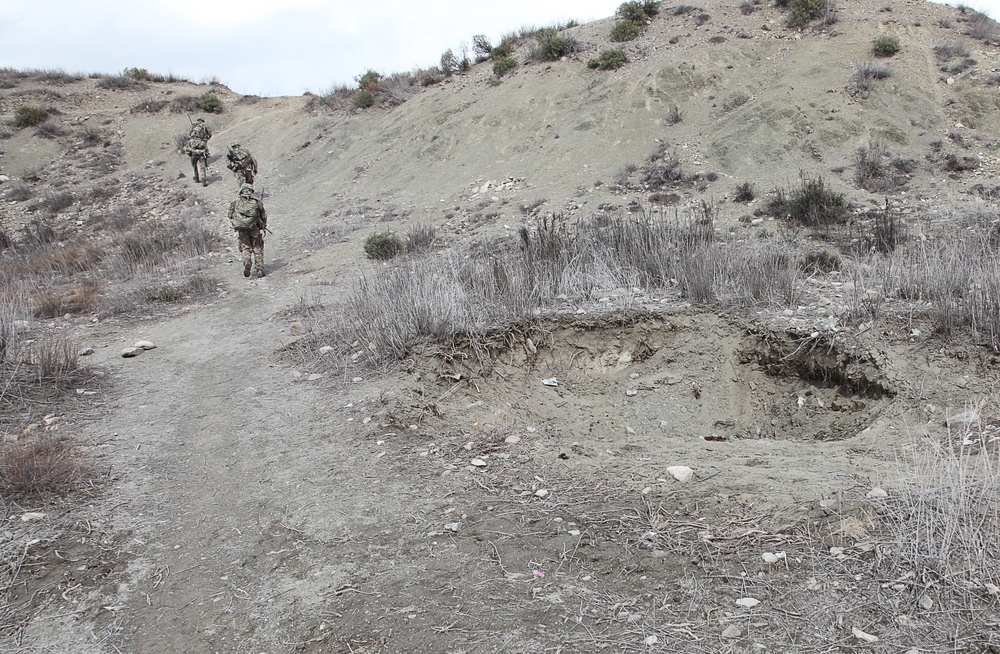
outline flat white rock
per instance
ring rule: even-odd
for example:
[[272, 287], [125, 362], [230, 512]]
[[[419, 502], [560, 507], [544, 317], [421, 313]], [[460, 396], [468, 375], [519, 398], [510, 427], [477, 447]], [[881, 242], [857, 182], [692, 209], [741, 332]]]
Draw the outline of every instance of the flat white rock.
[[691, 480], [694, 474], [692, 469], [687, 466], [671, 466], [666, 469], [666, 472], [680, 482], [687, 482]]

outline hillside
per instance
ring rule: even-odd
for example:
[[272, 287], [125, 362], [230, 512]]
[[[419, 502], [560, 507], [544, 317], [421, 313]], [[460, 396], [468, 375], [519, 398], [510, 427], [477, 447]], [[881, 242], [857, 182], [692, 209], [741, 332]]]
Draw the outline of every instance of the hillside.
[[[425, 86], [388, 75], [365, 109], [350, 92], [265, 99], [145, 73], [90, 78], [53, 71], [0, 71], [0, 455], [0, 651], [77, 652], [932, 652], [988, 652], [1000, 647], [1000, 462], [997, 458], [1000, 366], [1000, 150], [1000, 29], [969, 11], [918, 1], [847, 0], [801, 29], [788, 28], [789, 8], [711, 1], [698, 7], [663, 4], [634, 41], [611, 42], [614, 18], [560, 30], [575, 50], [553, 61], [532, 60], [533, 35], [512, 45], [517, 66], [499, 77], [488, 59]], [[245, 144], [261, 164], [257, 184], [269, 216], [264, 278], [245, 279], [226, 213], [238, 187], [224, 164], [227, 144]], [[197, 114], [213, 128], [208, 185], [195, 184], [179, 143]], [[365, 257], [371, 236], [396, 235], [404, 252], [379, 262]], [[628, 63], [613, 71], [587, 65], [611, 47], [623, 49]], [[876, 38], [898, 37], [899, 52], [872, 58]], [[37, 125], [18, 125], [27, 106], [45, 111]], [[221, 101], [221, 114], [198, 109], [205, 96]], [[138, 340], [152, 343], [139, 356], [122, 356]], [[825, 202], [801, 210], [799, 193]]]

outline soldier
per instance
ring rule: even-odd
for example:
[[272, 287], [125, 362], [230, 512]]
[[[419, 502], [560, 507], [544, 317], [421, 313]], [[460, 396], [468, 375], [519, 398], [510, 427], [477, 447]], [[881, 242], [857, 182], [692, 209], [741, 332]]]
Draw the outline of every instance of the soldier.
[[188, 136], [188, 140], [184, 148], [185, 153], [189, 155], [194, 171], [194, 179], [196, 183], [201, 182], [204, 186], [208, 186], [207, 175], [207, 161], [209, 157], [208, 142], [212, 136], [212, 131], [205, 123], [205, 119], [199, 116], [193, 124]]
[[239, 248], [244, 264], [243, 275], [248, 278], [256, 258], [256, 274], [258, 278], [265, 277], [265, 272], [263, 266], [263, 233], [267, 228], [267, 219], [266, 212], [261, 201], [255, 197], [254, 190], [250, 184], [245, 183], [241, 186], [237, 199], [231, 203], [228, 216], [234, 229], [238, 233]]
[[227, 167], [232, 170], [239, 184], [254, 184], [254, 177], [258, 171], [257, 161], [248, 150], [242, 147], [239, 142], [233, 142], [227, 154], [228, 163]]

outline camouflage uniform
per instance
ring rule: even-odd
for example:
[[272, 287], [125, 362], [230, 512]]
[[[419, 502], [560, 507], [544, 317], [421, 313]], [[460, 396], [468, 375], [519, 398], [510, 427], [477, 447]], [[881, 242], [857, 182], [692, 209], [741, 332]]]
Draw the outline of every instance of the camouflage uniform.
[[211, 130], [205, 123], [204, 118], [199, 117], [191, 128], [184, 150], [189, 156], [194, 170], [194, 182], [201, 182], [204, 187], [208, 185], [207, 176], [208, 142], [212, 136]]
[[[264, 244], [263, 231], [267, 225], [267, 216], [262, 202], [255, 197], [253, 187], [248, 184], [243, 184], [240, 189], [238, 199], [232, 202], [229, 209], [229, 218], [238, 236], [239, 248], [244, 264], [243, 277], [249, 277], [255, 258], [256, 262], [256, 273], [258, 278], [265, 276], [263, 265], [263, 248]], [[253, 202], [256, 206], [251, 227], [247, 228], [236, 226], [240, 217], [237, 213], [237, 203], [240, 199]]]
[[257, 161], [248, 150], [244, 148], [238, 143], [233, 143], [230, 147], [227, 157], [228, 161], [227, 167], [232, 170], [239, 184], [254, 184], [254, 177], [258, 171]]

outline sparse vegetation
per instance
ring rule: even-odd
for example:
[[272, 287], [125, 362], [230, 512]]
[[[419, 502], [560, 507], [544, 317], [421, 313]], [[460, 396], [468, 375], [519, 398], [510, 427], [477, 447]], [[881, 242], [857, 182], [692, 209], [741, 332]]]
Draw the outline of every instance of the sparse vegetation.
[[146, 86], [139, 78], [125, 75], [104, 76], [95, 84], [98, 88], [117, 91], [126, 91], [142, 89]]
[[212, 92], [207, 92], [198, 97], [197, 102], [198, 108], [207, 113], [223, 113], [223, 105], [221, 100], [218, 95]]
[[734, 193], [734, 201], [745, 203], [751, 202], [755, 199], [756, 195], [755, 185], [751, 182], [748, 181], [738, 184]]
[[672, 105], [672, 107], [668, 110], [666, 120], [668, 125], [675, 125], [683, 121], [683, 112], [678, 105]]
[[501, 57], [494, 57], [492, 70], [494, 75], [498, 78], [502, 77], [517, 67], [518, 63], [516, 59], [510, 56], [505, 56]]
[[364, 248], [365, 253], [368, 258], [381, 261], [385, 261], [393, 258], [404, 251], [404, 245], [401, 239], [396, 235], [390, 232], [382, 232], [370, 235], [365, 241]]
[[905, 181], [895, 174], [895, 168], [890, 166], [888, 151], [884, 141], [873, 141], [857, 149], [855, 160], [856, 167], [855, 176], [855, 182], [861, 188], [874, 193], [894, 193]]
[[574, 38], [561, 36], [554, 28], [543, 28], [536, 31], [534, 36], [535, 43], [531, 50], [529, 60], [555, 61], [565, 56], [577, 52], [578, 44]]
[[876, 63], [871, 58], [869, 60], [856, 66], [856, 68], [849, 81], [848, 86], [851, 93], [862, 97], [866, 97], [875, 89], [875, 81], [885, 79], [892, 75], [892, 70], [888, 66]]
[[767, 208], [770, 214], [778, 218], [785, 218], [795, 223], [813, 228], [841, 224], [847, 219], [848, 205], [845, 195], [829, 188], [821, 176], [813, 178], [802, 174], [799, 186], [786, 191], [781, 189], [776, 190], [774, 197], [769, 201]]
[[878, 57], [891, 57], [900, 52], [901, 48], [900, 40], [898, 36], [889, 34], [883, 34], [874, 39], [871, 51], [873, 56]]
[[150, 98], [146, 98], [137, 103], [130, 108], [130, 113], [157, 113], [167, 106], [170, 103], [166, 100], [154, 100]]
[[723, 111], [727, 113], [742, 106], [751, 100], [751, 95], [741, 91], [737, 91], [731, 95], [723, 102], [722, 107]]
[[624, 42], [631, 41], [639, 36], [641, 29], [641, 25], [632, 21], [625, 20], [616, 22], [612, 28], [610, 34], [610, 39], [615, 42]]
[[589, 68], [603, 70], [615, 70], [625, 65], [628, 61], [626, 53], [620, 49], [605, 49], [600, 52], [598, 57], [590, 59], [587, 64]]
[[17, 127], [30, 127], [39, 125], [49, 117], [49, 111], [37, 105], [21, 105], [15, 111], [15, 115], [14, 122]]
[[808, 26], [809, 24], [823, 16], [828, 7], [828, 0], [791, 0], [788, 4], [789, 14], [787, 21], [787, 25], [792, 28], [802, 29]]

